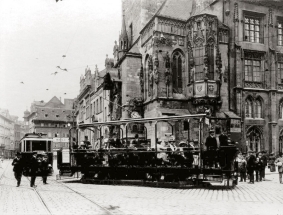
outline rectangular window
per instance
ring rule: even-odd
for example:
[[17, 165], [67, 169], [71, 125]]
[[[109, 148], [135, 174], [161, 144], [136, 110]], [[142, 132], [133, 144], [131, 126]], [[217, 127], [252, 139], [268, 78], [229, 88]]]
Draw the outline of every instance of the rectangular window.
[[107, 120], [107, 108], [105, 106], [104, 114], [105, 118], [105, 123]]
[[278, 24], [278, 34], [277, 32], [278, 40], [278, 44], [279, 46], [283, 46], [283, 31], [282, 33], [283, 27], [283, 21], [279, 21]]
[[101, 96], [100, 98], [100, 112], [102, 112], [103, 111], [102, 98]]
[[258, 82], [262, 82], [262, 75], [263, 77], [261, 66], [261, 55], [257, 53], [245, 53], [245, 62], [244, 60], [245, 66], [245, 81]]
[[245, 16], [244, 31], [245, 32], [244, 36], [244, 40], [249, 42], [258, 43], [262, 43], [261, 27], [260, 24], [261, 18], [257, 17], [253, 17]]
[[282, 54], [278, 54], [277, 56], [278, 60], [278, 67], [277, 65], [278, 71], [278, 83], [283, 84], [283, 56]]
[[204, 68], [204, 48], [202, 47], [197, 47], [199, 48], [195, 48], [195, 79], [196, 81], [200, 80], [204, 80], [204, 70], [203, 72]]
[[213, 46], [209, 46], [207, 47], [208, 55], [208, 79], [210, 80], [214, 80], [214, 46], [212, 45]]
[[90, 109], [89, 105], [86, 109], [86, 119], [89, 118], [90, 113]]

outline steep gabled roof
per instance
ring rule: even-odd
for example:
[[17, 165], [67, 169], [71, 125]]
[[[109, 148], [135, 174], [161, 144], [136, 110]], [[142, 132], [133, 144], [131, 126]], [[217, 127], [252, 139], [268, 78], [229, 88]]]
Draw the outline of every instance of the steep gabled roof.
[[192, 6], [193, 0], [177, 0], [179, 1], [173, 0], [167, 0], [156, 14], [157, 16], [161, 16], [175, 19], [184, 20], [184, 21], [188, 19], [190, 16], [192, 10]]
[[55, 96], [45, 104], [44, 107], [57, 108], [65, 107], [64, 106], [64, 104]]
[[54, 121], [67, 122], [72, 120], [66, 116], [71, 115], [72, 115], [72, 110], [68, 109], [58, 108], [51, 108], [41, 107], [37, 107], [37, 114], [34, 120], [49, 121]]

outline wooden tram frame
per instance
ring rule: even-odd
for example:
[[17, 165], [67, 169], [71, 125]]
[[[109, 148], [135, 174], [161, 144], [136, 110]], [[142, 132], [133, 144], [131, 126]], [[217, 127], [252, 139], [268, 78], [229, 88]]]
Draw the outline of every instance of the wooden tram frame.
[[[156, 159], [159, 152], [157, 149], [157, 126], [158, 122], [167, 122], [172, 128], [172, 134], [173, 132], [173, 125], [167, 121], [185, 121], [189, 119], [199, 119], [199, 125], [198, 156], [198, 166], [197, 168], [165, 167], [160, 167], [156, 165], [155, 167], [130, 167], [133, 169], [143, 169], [142, 171], [147, 171], [151, 173], [158, 172], [163, 172], [164, 174], [170, 172], [179, 172], [183, 171], [187, 172], [187, 174], [196, 176], [193, 183], [195, 185], [202, 184], [209, 185], [213, 183], [213, 181], [205, 180], [207, 175], [218, 175], [222, 177], [222, 183], [224, 180], [224, 176], [225, 174], [227, 179], [224, 184], [220, 184], [227, 187], [232, 187], [237, 184], [237, 179], [236, 175], [233, 170], [211, 169], [206, 169], [203, 167], [201, 155], [202, 154], [201, 143], [203, 143], [204, 136], [203, 135], [204, 121], [207, 116], [206, 114], [196, 114], [194, 115], [169, 116], [149, 118], [127, 119], [122, 120], [118, 121], [98, 122], [87, 124], [80, 124], [76, 127], [70, 128], [69, 131], [69, 138], [70, 142], [69, 146], [70, 164], [60, 164], [59, 167], [60, 171], [60, 175], [64, 175], [64, 171], [65, 172], [73, 174], [77, 171], [81, 171], [84, 167], [80, 166], [73, 166], [71, 156], [77, 153], [87, 153], [95, 150], [88, 150], [84, 152], [72, 152], [72, 137], [71, 132], [74, 128], [76, 131], [77, 141], [78, 139], [78, 131], [86, 129], [90, 130], [94, 132], [91, 128], [98, 130], [101, 138], [102, 130], [101, 130], [103, 126], [119, 126], [123, 125], [126, 131], [125, 138], [127, 144], [128, 142], [128, 134], [127, 129], [129, 124], [134, 123], [139, 124], [150, 123], [150, 124], [154, 123], [155, 132], [154, 133], [155, 151], [151, 151], [155, 154]], [[96, 166], [95, 168], [98, 170], [110, 171], [115, 169], [118, 167], [102, 166]], [[100, 180], [92, 179], [83, 179], [84, 182], [88, 182], [107, 183], [107, 179]], [[185, 187], [183, 185], [189, 185], [184, 182], [178, 182], [176, 187]], [[124, 183], [123, 180], [109, 180], [118, 184]], [[120, 126], [119, 128], [122, 132], [122, 139], [124, 139], [123, 129]], [[158, 179], [155, 185], [160, 186], [160, 182]], [[139, 185], [145, 185], [145, 181], [143, 180]], [[121, 170], [129, 167], [121, 167]], [[101, 149], [101, 140], [100, 142], [100, 151]], [[233, 182], [229, 182], [231, 178]], [[110, 151], [116, 151], [114, 149]], [[139, 153], [137, 150], [135, 153]], [[201, 175], [203, 176], [201, 180]], [[165, 183], [161, 183], [164, 185]], [[192, 185], [191, 183], [188, 184]]]

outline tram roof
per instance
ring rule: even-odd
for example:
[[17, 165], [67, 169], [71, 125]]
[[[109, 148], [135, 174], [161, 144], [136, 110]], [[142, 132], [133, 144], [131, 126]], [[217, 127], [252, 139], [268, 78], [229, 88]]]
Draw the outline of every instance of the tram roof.
[[80, 128], [97, 126], [112, 125], [120, 125], [130, 123], [145, 123], [159, 121], [179, 120], [182, 120], [192, 118], [198, 118], [198, 119], [202, 118], [206, 116], [206, 114], [196, 114], [192, 115], [188, 115], [172, 116], [157, 117], [147, 118], [140, 118], [132, 119], [134, 118], [121, 120], [116, 121], [98, 122], [83, 124], [79, 124], [78, 127]]

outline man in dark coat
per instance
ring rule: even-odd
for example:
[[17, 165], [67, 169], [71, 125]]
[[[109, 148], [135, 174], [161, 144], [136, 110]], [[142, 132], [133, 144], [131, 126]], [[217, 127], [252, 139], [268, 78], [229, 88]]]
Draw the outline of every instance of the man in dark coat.
[[209, 135], [206, 139], [205, 145], [207, 150], [204, 154], [205, 159], [205, 164], [211, 167], [215, 166], [216, 167], [217, 167], [216, 158], [217, 141], [215, 136], [214, 135], [214, 131], [212, 130], [209, 131]]
[[205, 145], [208, 151], [209, 150], [215, 150], [217, 147], [217, 141], [214, 135], [214, 131], [212, 130], [210, 130], [209, 133], [209, 135], [206, 139], [206, 141]]
[[85, 140], [83, 141], [85, 145], [85, 148], [88, 149], [89, 149], [91, 145], [90, 141], [88, 141], [88, 136], [85, 136]]
[[35, 184], [36, 175], [38, 170], [38, 164], [37, 153], [35, 152], [33, 152], [33, 155], [30, 162], [30, 175], [31, 173], [30, 187], [36, 187]]
[[43, 158], [41, 162], [41, 175], [42, 173], [43, 184], [47, 184], [48, 167], [48, 158], [46, 153], [45, 155], [44, 153]]
[[17, 181], [17, 187], [19, 187], [21, 182], [21, 178], [23, 173], [23, 161], [21, 155], [21, 153], [17, 152], [16, 156], [13, 161], [12, 164], [14, 166], [13, 169], [15, 178]]
[[247, 162], [247, 168], [250, 180], [250, 182], [248, 183], [254, 184], [254, 172], [256, 168], [256, 158], [253, 151], [249, 151], [248, 154], [249, 152], [249, 156]]
[[219, 137], [220, 146], [228, 146], [228, 137], [223, 131], [222, 133]]

